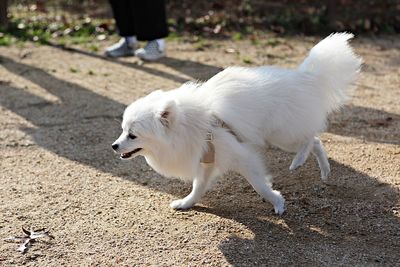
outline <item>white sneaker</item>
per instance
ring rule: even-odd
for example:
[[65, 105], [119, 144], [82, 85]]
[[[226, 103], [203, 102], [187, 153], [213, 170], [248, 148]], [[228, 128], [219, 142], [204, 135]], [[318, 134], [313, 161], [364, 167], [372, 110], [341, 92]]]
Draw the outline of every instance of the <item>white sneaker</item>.
[[144, 60], [150, 61], [154, 61], [159, 59], [165, 56], [165, 49], [160, 47], [159, 42], [158, 44], [157, 40], [155, 40], [148, 42], [148, 44], [143, 48], [141, 48], [135, 51], [135, 55], [141, 59]]
[[121, 38], [117, 43], [107, 48], [105, 52], [106, 56], [113, 57], [117, 57], [134, 56], [136, 47], [136, 43], [129, 45], [126, 39], [127, 38]]

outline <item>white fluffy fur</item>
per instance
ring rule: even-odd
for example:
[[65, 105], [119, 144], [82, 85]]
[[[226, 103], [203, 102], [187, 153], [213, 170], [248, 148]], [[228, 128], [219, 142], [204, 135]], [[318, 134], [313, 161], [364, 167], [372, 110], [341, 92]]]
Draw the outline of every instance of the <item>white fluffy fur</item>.
[[[337, 33], [329, 36], [315, 46], [301, 65], [296, 69], [286, 69], [270, 66], [252, 68], [236, 67], [227, 68], [204, 83], [187, 83], [174, 90], [168, 91], [156, 91], [128, 106], [125, 111], [122, 126], [123, 132], [113, 145], [117, 153], [126, 153], [138, 148], [144, 148], [130, 157], [142, 155], [155, 170], [163, 175], [193, 180], [193, 191], [186, 197], [171, 203], [171, 207], [178, 209], [190, 208], [204, 195], [214, 178], [230, 170], [241, 173], [261, 196], [273, 204], [276, 213], [281, 214], [284, 210], [284, 200], [280, 193], [272, 189], [271, 180], [264, 167], [264, 160], [258, 149], [268, 143], [287, 151], [297, 153], [290, 167], [291, 170], [303, 165], [311, 151], [316, 156], [321, 170], [321, 179], [326, 179], [330, 171], [328, 160], [318, 136], [325, 128], [327, 115], [334, 110], [340, 108], [348, 97], [347, 91], [358, 75], [362, 61], [353, 52], [347, 41], [354, 35], [345, 33]], [[200, 163], [200, 159], [207, 148], [206, 137], [210, 130], [213, 135], [213, 143], [215, 147], [215, 162], [211, 164]], [[232, 128], [241, 142], [226, 129], [212, 125], [216, 116]], [[128, 138], [129, 132], [138, 137], [134, 139]]]

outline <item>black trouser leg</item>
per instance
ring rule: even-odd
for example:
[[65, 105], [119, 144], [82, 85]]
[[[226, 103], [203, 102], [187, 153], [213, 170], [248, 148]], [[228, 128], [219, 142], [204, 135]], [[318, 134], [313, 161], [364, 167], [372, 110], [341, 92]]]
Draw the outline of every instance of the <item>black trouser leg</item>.
[[136, 0], [134, 6], [135, 24], [137, 36], [139, 40], [147, 41], [166, 37], [168, 34], [168, 30], [166, 22], [165, 5], [164, 0]]
[[165, 6], [164, 0], [109, 0], [111, 4], [118, 29], [121, 36], [126, 36], [137, 35], [138, 40], [147, 41], [166, 37], [168, 34], [168, 29], [166, 21]]
[[117, 28], [118, 28], [119, 35], [124, 37], [137, 35], [136, 34], [135, 29], [136, 29], [135, 24], [134, 14], [132, 10], [134, 3], [134, 1], [128, 0], [109, 0], [113, 13]]

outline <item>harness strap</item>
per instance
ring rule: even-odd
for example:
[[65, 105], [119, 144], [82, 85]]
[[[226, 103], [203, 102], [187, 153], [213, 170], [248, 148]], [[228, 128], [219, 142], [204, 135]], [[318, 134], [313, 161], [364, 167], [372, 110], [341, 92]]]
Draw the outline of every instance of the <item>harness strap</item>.
[[233, 135], [239, 142], [242, 142], [241, 138], [237, 135], [229, 125], [219, 118], [215, 116], [214, 117], [215, 119], [213, 125], [214, 127], [218, 127], [226, 129], [229, 133]]
[[[200, 160], [201, 163], [208, 163], [206, 164], [214, 163], [215, 159], [215, 148], [212, 142], [213, 140], [213, 134], [211, 130], [207, 133], [207, 135], [205, 140], [207, 143], [207, 151], [203, 154], [201, 159]], [[226, 129], [229, 133], [233, 135], [239, 142], [243, 142], [242, 141], [238, 135], [233, 131], [231, 127], [222, 120], [215, 116], [214, 117], [214, 121], [212, 124], [213, 127], [217, 127]]]

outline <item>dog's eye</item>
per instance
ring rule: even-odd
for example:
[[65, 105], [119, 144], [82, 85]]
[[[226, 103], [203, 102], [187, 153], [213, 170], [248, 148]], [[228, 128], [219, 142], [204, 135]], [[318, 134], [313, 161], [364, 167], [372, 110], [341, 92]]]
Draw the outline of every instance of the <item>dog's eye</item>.
[[131, 133], [129, 133], [128, 136], [130, 139], [134, 139], [138, 137], [136, 136]]

